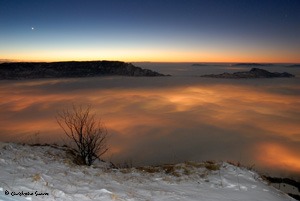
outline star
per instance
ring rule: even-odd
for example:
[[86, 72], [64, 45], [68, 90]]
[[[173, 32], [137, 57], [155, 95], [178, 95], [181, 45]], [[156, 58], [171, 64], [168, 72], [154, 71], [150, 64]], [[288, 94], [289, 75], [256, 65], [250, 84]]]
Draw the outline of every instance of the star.
[[31, 27], [32, 30], [34, 30], [34, 27]]

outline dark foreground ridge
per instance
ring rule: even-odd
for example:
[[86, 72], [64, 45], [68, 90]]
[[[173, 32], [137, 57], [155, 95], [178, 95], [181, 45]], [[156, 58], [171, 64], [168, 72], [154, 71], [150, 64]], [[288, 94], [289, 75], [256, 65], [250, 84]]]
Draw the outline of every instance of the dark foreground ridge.
[[135, 66], [130, 63], [128, 63], [117, 61], [85, 61], [81, 62], [75, 61], [70, 62], [55, 62], [51, 63], [31, 62], [4, 63], [0, 64], [0, 80], [7, 79], [11, 79], [15, 80], [22, 79], [49, 78], [66, 78], [85, 77], [89, 77], [109, 75], [134, 76], [166, 76], [157, 72], [146, 69], [144, 69]]
[[273, 73], [266, 70], [261, 69], [257, 68], [253, 68], [249, 71], [241, 72], [237, 72], [232, 74], [228, 73], [216, 74], [204, 75], [200, 77], [222, 78], [234, 79], [251, 78], [267, 78], [286, 77], [296, 77], [293, 75], [285, 72], [281, 73], [275, 72]]

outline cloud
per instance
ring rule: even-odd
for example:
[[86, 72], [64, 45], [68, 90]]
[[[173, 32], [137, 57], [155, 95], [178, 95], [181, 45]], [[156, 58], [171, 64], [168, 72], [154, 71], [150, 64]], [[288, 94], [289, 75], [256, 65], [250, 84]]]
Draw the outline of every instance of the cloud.
[[[261, 168], [270, 168], [270, 162], [262, 159], [264, 150], [269, 150], [267, 144], [271, 142], [283, 148], [285, 153], [300, 153], [299, 139], [300, 99], [299, 86], [295, 81], [285, 80], [278, 82], [271, 80], [230, 80], [204, 79], [193, 77], [153, 78], [103, 77], [102, 78], [80, 79], [60, 79], [17, 81], [5, 81], [0, 84], [0, 109], [2, 113], [0, 119], [0, 140], [8, 140], [17, 141], [21, 139], [28, 138], [38, 131], [40, 132], [39, 141], [45, 141], [50, 139], [59, 141], [64, 134], [55, 121], [56, 112], [69, 106], [73, 103], [91, 105], [99, 118], [104, 122], [110, 134], [110, 151], [106, 156], [118, 164], [130, 159], [136, 165], [186, 161], [191, 160], [228, 160], [239, 161], [246, 164], [253, 164]], [[287, 172], [290, 166], [280, 166]], [[293, 155], [295, 161], [299, 159], [299, 155]], [[280, 156], [288, 158], [287, 154]]]

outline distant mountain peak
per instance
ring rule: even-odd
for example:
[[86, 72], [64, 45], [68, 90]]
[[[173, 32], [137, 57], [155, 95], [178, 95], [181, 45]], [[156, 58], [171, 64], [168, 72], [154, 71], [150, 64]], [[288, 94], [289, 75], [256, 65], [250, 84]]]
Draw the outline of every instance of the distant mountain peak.
[[281, 73], [275, 72], [273, 73], [263, 69], [257, 68], [253, 68], [249, 71], [237, 72], [230, 74], [231, 73], [213, 74], [200, 76], [202, 77], [221, 78], [235, 79], [252, 78], [267, 78], [286, 77], [295, 77], [295, 76], [286, 72]]

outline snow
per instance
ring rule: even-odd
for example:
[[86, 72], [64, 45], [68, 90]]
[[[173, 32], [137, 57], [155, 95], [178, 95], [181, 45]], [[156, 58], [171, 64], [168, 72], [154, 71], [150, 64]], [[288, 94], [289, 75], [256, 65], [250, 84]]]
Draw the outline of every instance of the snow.
[[[165, 201], [169, 200], [226, 201], [243, 200], [260, 201], [266, 200], [279, 201], [290, 201], [294, 199], [283, 193], [271, 186], [256, 173], [245, 168], [239, 167], [223, 162], [189, 162], [171, 165], [163, 165], [155, 167], [145, 167], [126, 169], [110, 169], [108, 163], [98, 161], [94, 166], [80, 166], [73, 164], [63, 148], [47, 146], [32, 146], [0, 142], [0, 193], [0, 200], [8, 200], [26, 198], [33, 201], [38, 200], [62, 200], [67, 201], [76, 200], [80, 201], [87, 200], [124, 200], [128, 201], [145, 200], [160, 200]], [[27, 196], [21, 194], [29, 194], [31, 195]], [[6, 195], [2, 192], [9, 193]]]

